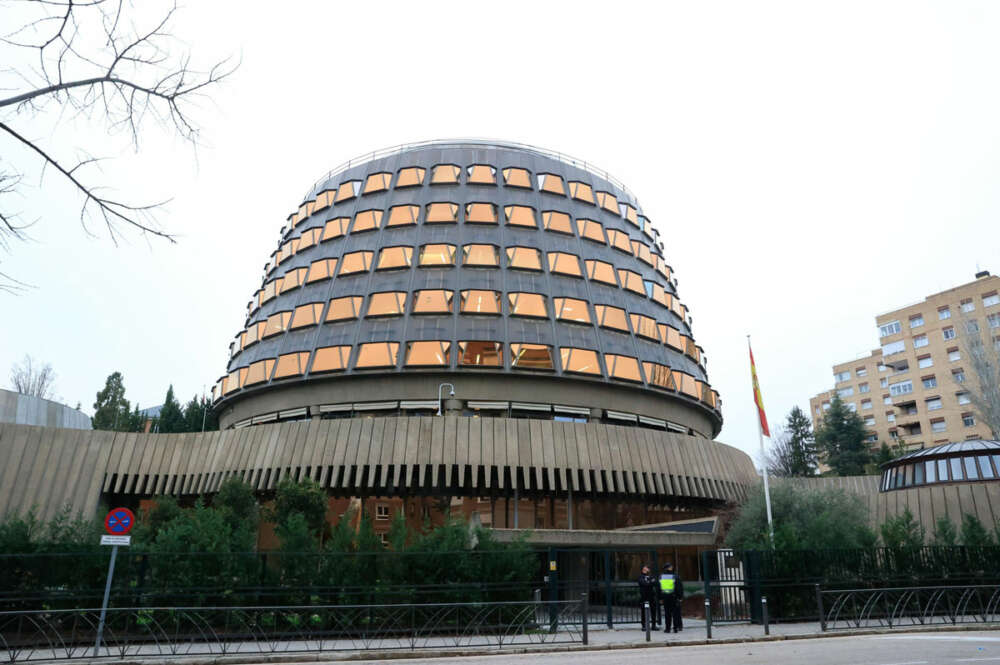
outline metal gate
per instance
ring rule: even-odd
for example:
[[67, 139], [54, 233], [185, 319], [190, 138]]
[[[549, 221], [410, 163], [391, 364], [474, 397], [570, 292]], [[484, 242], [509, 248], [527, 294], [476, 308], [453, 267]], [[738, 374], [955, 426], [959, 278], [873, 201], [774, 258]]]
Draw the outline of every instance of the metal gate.
[[740, 551], [729, 549], [702, 551], [702, 567], [706, 598], [711, 599], [712, 619], [717, 622], [759, 622], [761, 614], [761, 597], [759, 573], [760, 566], [759, 553], [751, 551]]

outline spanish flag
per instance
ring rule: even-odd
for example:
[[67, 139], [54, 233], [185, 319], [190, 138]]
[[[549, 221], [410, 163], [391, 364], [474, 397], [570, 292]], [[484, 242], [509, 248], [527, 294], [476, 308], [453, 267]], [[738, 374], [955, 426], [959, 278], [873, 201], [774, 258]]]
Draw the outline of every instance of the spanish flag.
[[750, 351], [750, 357], [752, 381], [753, 387], [754, 399], [758, 412], [760, 421], [760, 425], [763, 435], [770, 437], [769, 429], [764, 408], [761, 394], [757, 377], [754, 358], [748, 337], [748, 348]]

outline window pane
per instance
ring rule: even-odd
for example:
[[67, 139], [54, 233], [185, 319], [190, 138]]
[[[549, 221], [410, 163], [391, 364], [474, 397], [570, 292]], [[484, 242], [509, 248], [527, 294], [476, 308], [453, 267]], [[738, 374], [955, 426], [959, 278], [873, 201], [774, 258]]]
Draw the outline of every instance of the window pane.
[[494, 224], [498, 222], [497, 211], [497, 207], [495, 204], [478, 202], [479, 203], [470, 203], [466, 205], [466, 222], [473, 223], [489, 223]]
[[934, 460], [924, 462], [926, 479], [928, 483], [932, 483], [937, 481], [937, 466]]
[[396, 342], [375, 342], [360, 344], [357, 360], [355, 364], [355, 368], [370, 368], [395, 367], [398, 353], [399, 344]]
[[383, 212], [379, 210], [366, 210], [356, 214], [354, 224], [351, 233], [357, 233], [377, 229], [380, 224]]
[[316, 373], [328, 371], [341, 371], [346, 369], [351, 349], [350, 345], [339, 346], [323, 347], [316, 349], [311, 370], [311, 373]]
[[542, 271], [540, 251], [534, 248], [520, 247], [511, 247], [506, 250], [509, 268]]
[[641, 376], [639, 370], [638, 361], [634, 357], [612, 354], [605, 354], [605, 362], [608, 369], [609, 376], [618, 379], [636, 382], [641, 382]]
[[497, 247], [493, 245], [477, 244], [469, 244], [463, 246], [463, 265], [470, 266], [493, 267], [499, 267], [499, 252]]
[[346, 254], [342, 257], [339, 275], [341, 276], [363, 272], [367, 272], [371, 266], [373, 256], [373, 252], [369, 251], [359, 251]]
[[940, 482], [945, 482], [949, 480], [948, 476], [947, 463], [947, 459], [941, 459], [937, 461], [937, 476]]
[[412, 258], [413, 248], [411, 247], [399, 246], [401, 247], [388, 247], [380, 250], [379, 258], [376, 269], [380, 270], [404, 268], [410, 267]]
[[976, 468], [976, 464], [975, 457], [971, 456], [963, 457], [966, 478], [970, 480], [975, 480], [980, 477]]
[[452, 311], [453, 291], [449, 290], [420, 290], [415, 292], [413, 314], [450, 314]]
[[613, 229], [609, 229], [607, 232], [608, 239], [612, 247], [613, 247], [625, 253], [632, 255], [632, 250], [630, 240], [628, 235], [620, 231]]
[[591, 318], [587, 302], [583, 300], [570, 298], [554, 298], [554, 305], [557, 318], [561, 320], [587, 324], [591, 323]]
[[444, 341], [416, 341], [407, 343], [405, 366], [448, 366], [450, 362], [449, 354], [450, 342]]
[[641, 275], [632, 271], [620, 268], [617, 272], [622, 288], [624, 288], [645, 296], [646, 294], [645, 287]]
[[530, 175], [528, 171], [522, 168], [512, 167], [503, 169], [504, 182], [507, 186], [527, 188], [531, 189]]
[[372, 294], [370, 298], [367, 312], [367, 316], [390, 316], [401, 315], [405, 312], [406, 292], [384, 292]]
[[472, 165], [467, 168], [468, 178], [467, 182], [471, 184], [496, 184], [496, 169], [488, 165]]
[[542, 215], [544, 228], [549, 231], [568, 234], [572, 235], [572, 228], [570, 216], [564, 212], [554, 211], [544, 211]]
[[317, 227], [306, 231], [300, 236], [297, 251], [300, 252], [307, 248], [315, 245], [319, 243], [322, 237], [323, 229]]
[[577, 220], [577, 229], [580, 237], [589, 240], [603, 244], [605, 244], [605, 238], [602, 225], [598, 222], [582, 218]]
[[554, 369], [551, 352], [551, 347], [547, 345], [516, 343], [511, 345], [511, 349], [512, 367], [520, 369], [546, 370], [550, 370]]
[[287, 330], [291, 317], [291, 312], [280, 312], [272, 315], [267, 318], [263, 334], [264, 338], [279, 334]]
[[274, 377], [274, 379], [300, 375], [304, 373], [309, 359], [309, 352], [297, 352], [282, 355], [278, 357], [277, 368]]
[[552, 174], [540, 174], [537, 176], [538, 182], [538, 186], [541, 191], [562, 195], [565, 195], [565, 189], [563, 180], [560, 176]]
[[418, 167], [409, 167], [400, 170], [396, 186], [398, 188], [419, 185], [423, 182], [425, 174], [425, 169]]
[[490, 341], [462, 341], [458, 343], [460, 352], [459, 365], [470, 366], [503, 367], [503, 359], [502, 344]]
[[649, 384], [662, 388], [670, 390], [676, 390], [672, 375], [670, 368], [659, 363], [647, 362], [643, 362], [643, 368], [646, 374]]
[[990, 463], [990, 459], [988, 455], [982, 455], [977, 457], [982, 477], [985, 478], [994, 478], [994, 473]]
[[587, 184], [581, 182], [571, 181], [569, 184], [570, 196], [575, 199], [590, 203], [594, 203], [594, 198], [592, 188]]
[[472, 314], [500, 314], [501, 310], [500, 297], [500, 292], [489, 290], [463, 290], [461, 293], [461, 312]]
[[319, 324], [323, 307], [323, 303], [310, 303], [299, 306], [294, 310], [291, 329], [296, 329]]
[[626, 315], [624, 310], [616, 307], [605, 305], [594, 305], [598, 323], [602, 327], [619, 330], [627, 333], [629, 330], [626, 319]]
[[951, 480], [955, 481], [963, 479], [961, 459], [959, 458], [950, 458], [951, 476]]
[[661, 343], [659, 336], [659, 332], [656, 320], [648, 316], [637, 314], [631, 314], [629, 318], [636, 335], [642, 336]]
[[351, 199], [357, 196], [361, 185], [360, 181], [348, 181], [340, 185], [337, 191], [336, 200], [338, 202]]
[[364, 188], [364, 194], [372, 193], [388, 189], [391, 177], [391, 174], [387, 172], [379, 173], [370, 174], [367, 179]]
[[395, 227], [400, 226], [413, 225], [417, 223], [419, 212], [419, 206], [415, 205], [397, 205], [390, 208], [386, 227]]
[[527, 206], [512, 205], [504, 207], [507, 225], [535, 228], [537, 228], [537, 223], [534, 209]]
[[291, 290], [300, 286], [304, 283], [307, 271], [307, 268], [303, 267], [288, 272], [281, 278], [277, 279], [276, 293], [280, 294]]
[[340, 217], [328, 221], [325, 225], [323, 233], [323, 242], [328, 241], [345, 235], [350, 219], [346, 217]]
[[442, 184], [457, 183], [459, 178], [460, 169], [457, 165], [441, 164], [433, 167], [431, 180], [431, 184]]
[[545, 296], [533, 293], [527, 293], [513, 292], [508, 295], [511, 316], [519, 316], [545, 318], [548, 316], [547, 312]]
[[700, 397], [699, 391], [697, 387], [697, 382], [694, 377], [682, 372], [674, 372], [675, 383], [677, 380], [679, 374], [680, 382], [680, 391], [697, 399]]
[[602, 261], [594, 260], [586, 260], [587, 276], [592, 280], [609, 284], [614, 286], [618, 286], [615, 276], [613, 265]]
[[435, 202], [427, 205], [427, 209], [425, 223], [450, 223], [458, 221], [458, 204], [449, 202]]
[[601, 207], [610, 212], [617, 215], [621, 214], [619, 208], [618, 202], [615, 196], [607, 192], [597, 192], [597, 202]]
[[455, 260], [456, 246], [448, 244], [429, 244], [421, 247], [419, 261], [419, 266], [454, 266]]
[[601, 371], [596, 351], [576, 348], [564, 347], [560, 349], [561, 363], [564, 372], [569, 372], [596, 375], [601, 375]]
[[267, 381], [270, 379], [271, 373], [275, 363], [274, 358], [260, 360], [250, 364], [242, 383], [243, 387]]
[[582, 277], [579, 260], [575, 255], [561, 252], [552, 252], [548, 253], [549, 272], [579, 277]]
[[359, 296], [348, 296], [332, 299], [326, 317], [327, 322], [343, 321], [357, 318], [363, 297]]

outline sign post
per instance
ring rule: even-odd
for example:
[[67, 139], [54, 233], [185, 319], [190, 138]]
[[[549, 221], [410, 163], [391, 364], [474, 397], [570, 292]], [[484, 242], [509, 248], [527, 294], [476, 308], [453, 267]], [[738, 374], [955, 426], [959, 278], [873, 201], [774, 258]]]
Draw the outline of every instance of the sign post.
[[96, 639], [94, 653], [94, 658], [99, 657], [99, 652], [101, 645], [106, 618], [106, 614], [112, 583], [118, 547], [130, 545], [130, 538], [128, 534], [133, 528], [135, 521], [135, 517], [131, 510], [124, 508], [116, 508], [109, 512], [104, 522], [107, 535], [101, 536], [101, 545], [111, 545], [112, 549]]

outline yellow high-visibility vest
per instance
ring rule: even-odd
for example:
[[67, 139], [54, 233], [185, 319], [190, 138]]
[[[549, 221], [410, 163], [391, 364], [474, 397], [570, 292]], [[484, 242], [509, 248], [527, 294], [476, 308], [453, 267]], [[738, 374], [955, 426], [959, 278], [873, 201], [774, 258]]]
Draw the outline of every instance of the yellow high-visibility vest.
[[673, 593], [675, 588], [675, 576], [672, 574], [661, 574], [659, 581], [661, 592], [666, 593]]

